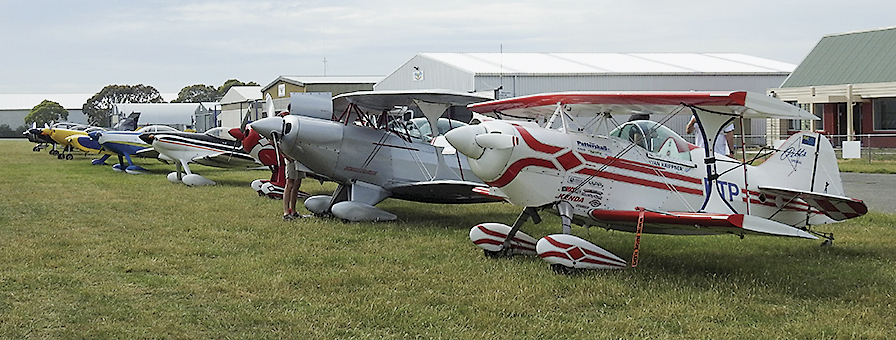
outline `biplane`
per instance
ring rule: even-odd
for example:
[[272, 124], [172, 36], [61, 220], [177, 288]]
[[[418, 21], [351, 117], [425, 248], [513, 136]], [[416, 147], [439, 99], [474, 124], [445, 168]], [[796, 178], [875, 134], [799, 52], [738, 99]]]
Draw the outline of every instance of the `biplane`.
[[[452, 108], [469, 113], [465, 108], [467, 104], [485, 101], [489, 98], [469, 94], [438, 90], [414, 91], [363, 91], [343, 94], [333, 98], [333, 109], [328, 118], [291, 114], [284, 117], [268, 117], [252, 123], [250, 127], [279, 146], [282, 152], [297, 160], [310, 171], [339, 183], [333, 194], [312, 196], [305, 200], [304, 207], [317, 215], [331, 215], [347, 221], [383, 221], [397, 219], [396, 215], [374, 206], [388, 197], [406, 200], [431, 203], [468, 203], [495, 202], [495, 198], [474, 194], [472, 188], [488, 188], [470, 172], [466, 157], [455, 154], [443, 155], [444, 148], [448, 145], [440, 135], [449, 129], [467, 125], [450, 115]], [[423, 117], [414, 118], [420, 112]]]
[[[472, 111], [529, 120], [525, 122], [493, 120], [448, 131], [445, 138], [460, 152], [468, 157], [471, 170], [489, 186], [488, 190], [478, 189], [480, 193], [503, 198], [524, 209], [513, 224], [485, 223], [472, 227], [469, 238], [489, 255], [536, 254], [559, 271], [574, 268], [607, 269], [637, 266], [641, 233], [700, 235], [716, 234], [785, 236], [812, 239], [824, 238], [829, 245], [834, 236], [812, 229], [813, 225], [831, 223], [864, 215], [868, 209], [862, 201], [845, 196], [832, 144], [821, 133], [803, 132], [792, 135], [777, 149], [764, 149], [752, 157], [731, 158], [686, 142], [684, 138], [658, 122], [643, 119], [616, 124], [614, 116], [649, 114], [669, 117], [682, 114], [696, 116], [707, 145], [713, 145], [719, 130], [735, 121], [750, 118], [789, 119], [818, 119], [807, 111], [762, 94], [743, 92], [570, 92], [533, 95], [468, 105]], [[571, 225], [594, 226], [635, 233], [635, 248], [630, 262], [570, 233]], [[540, 221], [539, 210], [560, 215], [563, 233], [535, 239], [519, 230], [527, 220]]]

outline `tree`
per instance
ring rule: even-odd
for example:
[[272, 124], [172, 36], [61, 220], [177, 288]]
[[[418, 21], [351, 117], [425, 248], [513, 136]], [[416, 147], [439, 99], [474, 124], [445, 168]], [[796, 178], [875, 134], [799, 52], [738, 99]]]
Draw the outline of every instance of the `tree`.
[[223, 98], [223, 97], [231, 87], [236, 86], [258, 86], [258, 84], [254, 82], [244, 83], [236, 79], [228, 79], [222, 86], [217, 89], [218, 95], [218, 99]]
[[215, 102], [220, 101], [229, 89], [233, 86], [258, 86], [258, 84], [254, 82], [245, 83], [235, 79], [228, 79], [221, 87], [215, 88], [214, 86], [202, 84], [196, 84], [182, 88], [178, 94], [178, 98], [172, 101], [172, 103], [188, 103], [211, 102]]
[[220, 98], [214, 86], [199, 84], [195, 84], [184, 88], [179, 91], [177, 99], [173, 100], [172, 103], [188, 103], [211, 102], [218, 101]]
[[21, 126], [13, 130], [8, 124], [2, 124], [0, 127], [0, 138], [23, 138], [24, 136], [23, 134], [26, 129], [26, 126]]
[[92, 125], [101, 126], [110, 126], [110, 116], [113, 108], [113, 104], [128, 103], [165, 103], [159, 92], [153, 87], [140, 84], [138, 85], [108, 85], [88, 100], [82, 107], [82, 111], [88, 118], [88, 123]]
[[54, 121], [67, 120], [69, 112], [56, 102], [44, 100], [41, 103], [33, 107], [24, 119], [26, 125], [30, 126], [33, 122], [40, 126]]

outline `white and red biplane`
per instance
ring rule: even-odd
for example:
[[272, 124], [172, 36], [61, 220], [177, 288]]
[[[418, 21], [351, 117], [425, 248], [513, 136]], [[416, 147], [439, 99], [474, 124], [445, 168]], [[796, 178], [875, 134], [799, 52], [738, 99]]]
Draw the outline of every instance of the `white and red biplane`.
[[[734, 159], [691, 144], [667, 127], [650, 120], [624, 122], [608, 133], [607, 123], [614, 116], [649, 113], [667, 115], [684, 114], [696, 116], [706, 137], [704, 145], [714, 145], [715, 133], [735, 120], [745, 118], [818, 119], [811, 113], [762, 94], [741, 92], [570, 92], [534, 95], [468, 105], [472, 111], [536, 120], [545, 120], [543, 124], [497, 120], [455, 129], [446, 134], [447, 140], [460, 152], [468, 157], [471, 170], [491, 187], [482, 194], [498, 196], [525, 209], [512, 226], [496, 223], [483, 223], [472, 228], [469, 237], [489, 255], [537, 254], [560, 272], [571, 268], [606, 269], [629, 267], [625, 260], [583, 239], [570, 235], [571, 224], [600, 227], [636, 233], [635, 247], [630, 266], [636, 266], [641, 233], [688, 235], [724, 234], [789, 236], [813, 239], [826, 238], [829, 245], [833, 235], [812, 231], [811, 225], [830, 223], [860, 216], [868, 211], [863, 201], [845, 197], [833, 148], [827, 138], [818, 133], [801, 132], [791, 136], [778, 150], [765, 150], [752, 159]], [[564, 233], [544, 237], [538, 241], [518, 230], [529, 218], [539, 223], [538, 210], [547, 210], [560, 215]], [[761, 156], [770, 156], [758, 166], [751, 164]]]

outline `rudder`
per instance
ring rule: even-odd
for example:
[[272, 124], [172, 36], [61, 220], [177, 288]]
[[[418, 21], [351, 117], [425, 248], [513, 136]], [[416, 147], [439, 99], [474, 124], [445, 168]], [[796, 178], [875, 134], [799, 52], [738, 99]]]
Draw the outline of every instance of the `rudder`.
[[800, 132], [789, 137], [765, 162], [756, 167], [764, 178], [760, 181], [767, 185], [834, 195], [845, 196], [840, 176], [836, 155], [830, 142], [826, 137], [819, 133], [809, 132]]

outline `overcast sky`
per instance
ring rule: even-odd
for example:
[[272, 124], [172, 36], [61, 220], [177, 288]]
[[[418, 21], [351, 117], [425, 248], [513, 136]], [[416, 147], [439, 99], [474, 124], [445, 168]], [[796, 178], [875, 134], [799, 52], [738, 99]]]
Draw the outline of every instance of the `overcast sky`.
[[88, 1], [0, 0], [0, 93], [96, 93], [109, 84], [151, 85], [163, 93], [174, 93], [191, 84], [222, 85], [225, 80], [234, 78], [266, 85], [281, 75], [321, 76], [387, 75], [420, 52], [721, 52], [735, 52], [799, 65], [823, 35], [896, 26], [896, 0], [733, 1], [717, 0], [662, 1], [654, 0], [519, 1], [445, 0], [257, 1], [253, 0], [213, 1]]

